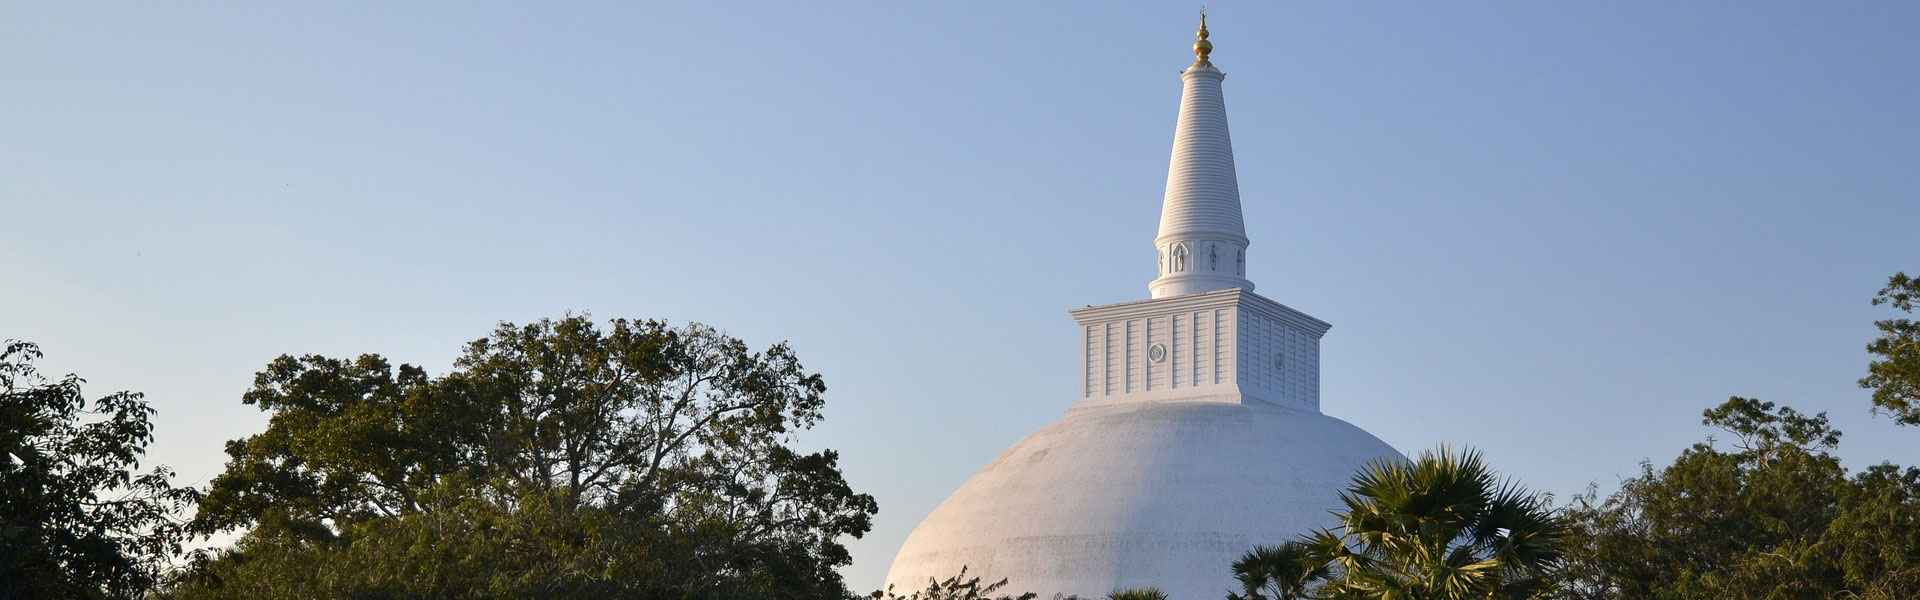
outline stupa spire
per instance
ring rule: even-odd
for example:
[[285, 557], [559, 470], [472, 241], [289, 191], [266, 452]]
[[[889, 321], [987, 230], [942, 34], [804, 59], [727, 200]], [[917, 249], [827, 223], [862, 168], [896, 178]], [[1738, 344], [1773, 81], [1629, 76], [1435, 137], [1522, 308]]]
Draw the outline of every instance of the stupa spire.
[[[1194, 48], [1196, 60], [1182, 75], [1184, 87], [1159, 234], [1161, 274], [1150, 286], [1154, 298], [1072, 309], [1077, 346], [1076, 397], [1063, 417], [1013, 445], [965, 482], [919, 524], [903, 543], [887, 575], [888, 584], [910, 589], [970, 567], [985, 580], [1005, 580], [1007, 588], [1054, 596], [1096, 597], [1116, 589], [1153, 585], [1178, 598], [1201, 598], [1241, 586], [1222, 565], [1230, 564], [1255, 544], [1338, 525], [1329, 512], [1342, 506], [1340, 495], [1354, 471], [1376, 461], [1404, 461], [1404, 457], [1380, 439], [1320, 411], [1320, 341], [1332, 325], [1255, 293], [1243, 275], [1246, 240], [1220, 85], [1223, 77], [1208, 60], [1212, 47], [1203, 21]], [[992, 384], [972, 387], [982, 394], [1022, 393]]]
[[1232, 149], [1221, 87], [1224, 75], [1209, 61], [1213, 46], [1203, 12], [1193, 49], [1197, 61], [1183, 72], [1184, 89], [1164, 196], [1161, 220], [1155, 243], [1159, 256], [1158, 276], [1148, 287], [1153, 298], [1233, 288], [1252, 290], [1254, 285], [1245, 278], [1246, 249], [1249, 243], [1245, 233]]
[[1206, 26], [1206, 15], [1203, 9], [1200, 15], [1200, 25], [1196, 33], [1197, 40], [1192, 47], [1197, 59], [1194, 66], [1212, 67], [1209, 57], [1213, 47], [1208, 39], [1210, 33]]

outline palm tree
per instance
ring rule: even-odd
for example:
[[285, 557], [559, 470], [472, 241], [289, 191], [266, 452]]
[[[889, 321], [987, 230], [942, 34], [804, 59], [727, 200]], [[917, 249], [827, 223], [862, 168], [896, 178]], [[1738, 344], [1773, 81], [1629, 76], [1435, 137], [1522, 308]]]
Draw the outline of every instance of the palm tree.
[[1152, 587], [1145, 587], [1111, 591], [1105, 600], [1169, 600], [1168, 596], [1158, 588]]
[[1543, 499], [1510, 482], [1499, 482], [1476, 451], [1457, 453], [1444, 446], [1411, 462], [1396, 460], [1371, 462], [1340, 497], [1345, 505], [1338, 529], [1317, 531], [1264, 554], [1258, 548], [1235, 565], [1235, 572], [1248, 587], [1246, 598], [1269, 598], [1252, 595], [1259, 590], [1270, 590], [1274, 599], [1305, 598], [1309, 582], [1319, 581], [1318, 597], [1375, 600], [1524, 600], [1542, 597], [1553, 588], [1550, 576], [1561, 560], [1566, 526]]
[[1297, 600], [1307, 598], [1311, 584], [1327, 576], [1329, 570], [1328, 563], [1309, 554], [1307, 545], [1294, 540], [1278, 546], [1259, 546], [1231, 566], [1236, 577], [1243, 585], [1243, 593], [1237, 594], [1229, 593], [1229, 600]]

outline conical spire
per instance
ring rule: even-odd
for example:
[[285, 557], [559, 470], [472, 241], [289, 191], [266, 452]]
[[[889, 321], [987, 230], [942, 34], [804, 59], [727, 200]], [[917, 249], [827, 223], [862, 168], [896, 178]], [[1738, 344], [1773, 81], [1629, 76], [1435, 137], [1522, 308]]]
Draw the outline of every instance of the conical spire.
[[1162, 217], [1155, 244], [1160, 254], [1158, 276], [1149, 286], [1153, 298], [1233, 288], [1253, 289], [1253, 284], [1244, 278], [1247, 245], [1233, 155], [1221, 88], [1224, 75], [1209, 62], [1212, 49], [1204, 14], [1193, 49], [1198, 60], [1182, 73], [1184, 88], [1163, 203]]

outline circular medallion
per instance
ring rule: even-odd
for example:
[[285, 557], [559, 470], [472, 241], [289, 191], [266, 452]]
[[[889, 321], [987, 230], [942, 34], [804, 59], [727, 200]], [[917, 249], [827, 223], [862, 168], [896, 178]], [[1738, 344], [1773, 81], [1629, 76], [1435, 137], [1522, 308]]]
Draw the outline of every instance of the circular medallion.
[[1273, 364], [1276, 369], [1284, 369], [1285, 363], [1285, 357], [1284, 353], [1276, 352], [1273, 360]]
[[1155, 363], [1159, 363], [1164, 361], [1166, 357], [1166, 350], [1163, 344], [1151, 344], [1148, 350], [1147, 355], [1149, 360]]

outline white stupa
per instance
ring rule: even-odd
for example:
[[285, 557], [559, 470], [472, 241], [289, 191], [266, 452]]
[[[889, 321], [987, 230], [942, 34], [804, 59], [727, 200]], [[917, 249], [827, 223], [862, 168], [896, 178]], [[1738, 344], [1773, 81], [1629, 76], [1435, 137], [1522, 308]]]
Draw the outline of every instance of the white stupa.
[[1229, 565], [1257, 544], [1277, 544], [1318, 527], [1333, 526], [1338, 492], [1367, 461], [1401, 454], [1364, 430], [1319, 412], [1319, 340], [1331, 325], [1255, 293], [1245, 274], [1247, 239], [1221, 89], [1223, 74], [1207, 60], [1212, 48], [1203, 18], [1194, 49], [1199, 59], [1182, 74], [1184, 87], [1158, 235], [1159, 272], [1146, 300], [1071, 310], [1083, 342], [1078, 398], [1062, 418], [1018, 442], [981, 469], [930, 514], [909, 536], [891, 566], [886, 582], [903, 593], [961, 572], [1010, 583], [1005, 590], [1100, 597], [1117, 588], [1156, 586], [1178, 600], [1215, 599], [1237, 588]]

